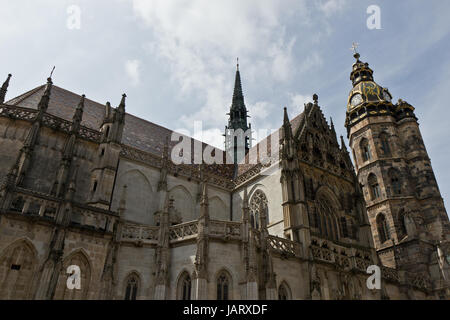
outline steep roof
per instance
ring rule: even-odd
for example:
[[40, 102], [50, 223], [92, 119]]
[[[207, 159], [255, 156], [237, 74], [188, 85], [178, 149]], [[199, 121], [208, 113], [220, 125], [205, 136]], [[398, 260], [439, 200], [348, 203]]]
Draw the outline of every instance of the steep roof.
[[[125, 121], [125, 125], [122, 139], [122, 143], [140, 150], [160, 156], [164, 148], [166, 137], [171, 135], [173, 131], [149, 121], [139, 118], [126, 112]], [[71, 120], [81, 97], [82, 96], [57, 86], [53, 85], [47, 112], [51, 114], [66, 120]], [[98, 131], [104, 116], [105, 109], [105, 105], [86, 98], [83, 116], [81, 125]], [[25, 108], [36, 109], [40, 99], [45, 89], [45, 84], [9, 100], [6, 104]], [[218, 174], [224, 175], [228, 178], [233, 178], [234, 173], [233, 165], [214, 165]], [[275, 133], [273, 133], [252, 148], [251, 151], [256, 151], [258, 147], [266, 143], [269, 150], [268, 155], [270, 157], [275, 156], [270, 154], [270, 150], [271, 146], [270, 141]], [[304, 117], [303, 112], [290, 121], [294, 132], [298, 129], [302, 120]], [[238, 166], [238, 176], [244, 173], [257, 164], [242, 164]], [[169, 138], [170, 147], [169, 152], [179, 142], [171, 142]], [[202, 143], [204, 149], [208, 144]]]

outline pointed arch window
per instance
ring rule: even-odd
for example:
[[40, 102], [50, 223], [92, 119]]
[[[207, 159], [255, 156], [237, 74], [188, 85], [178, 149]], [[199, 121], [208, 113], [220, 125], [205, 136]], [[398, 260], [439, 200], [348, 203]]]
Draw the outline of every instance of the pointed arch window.
[[184, 272], [181, 276], [178, 283], [178, 299], [181, 300], [191, 300], [191, 291], [192, 285], [191, 278], [187, 272]]
[[283, 283], [279, 286], [278, 293], [278, 299], [281, 300], [290, 300], [290, 291], [287, 285], [288, 284]]
[[387, 156], [391, 154], [391, 152], [389, 142], [389, 138], [387, 133], [386, 132], [382, 132], [380, 135], [381, 149], [384, 155]]
[[229, 300], [230, 294], [229, 296], [230, 284], [230, 280], [228, 276], [225, 272], [221, 272], [218, 277], [217, 280], [217, 300]]
[[329, 239], [338, 240], [338, 233], [336, 219], [333, 208], [330, 204], [324, 197], [319, 197], [317, 204], [318, 212], [320, 216], [321, 225], [319, 225], [319, 233], [324, 237]]
[[377, 217], [377, 226], [379, 237], [380, 243], [383, 243], [390, 239], [390, 232], [387, 220], [384, 214], [380, 213]]
[[378, 183], [377, 176], [376, 178], [375, 174], [371, 173], [368, 178], [368, 183], [370, 191], [371, 196], [371, 200], [375, 200], [381, 197], [381, 191], [380, 187]]
[[363, 138], [360, 143], [360, 145], [361, 155], [364, 162], [372, 159], [371, 151], [370, 147], [369, 142], [366, 138]]
[[252, 197], [250, 201], [250, 217], [251, 223], [253, 228], [259, 229], [261, 225], [262, 217], [267, 225], [269, 221], [268, 204], [267, 198], [265, 194], [261, 190], [257, 190]]
[[136, 300], [138, 288], [138, 280], [137, 276], [133, 274], [134, 275], [129, 276], [126, 283], [125, 298], [123, 299], [128, 300]]

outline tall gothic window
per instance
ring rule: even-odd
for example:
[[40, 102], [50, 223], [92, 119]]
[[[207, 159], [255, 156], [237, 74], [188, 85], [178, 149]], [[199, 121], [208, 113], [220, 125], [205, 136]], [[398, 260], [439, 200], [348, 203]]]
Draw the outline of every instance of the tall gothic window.
[[290, 291], [288, 287], [285, 283], [283, 283], [279, 286], [278, 293], [278, 299], [281, 300], [290, 300]]
[[391, 150], [390, 150], [388, 134], [385, 132], [381, 133], [380, 135], [381, 149], [384, 155], [386, 155], [386, 156], [391, 154]]
[[377, 180], [376, 176], [372, 173], [371, 173], [368, 178], [368, 184], [370, 189], [371, 199], [373, 200], [377, 199], [381, 197], [381, 192], [380, 187]]
[[136, 275], [133, 274], [129, 276], [127, 281], [126, 283], [125, 298], [123, 299], [128, 300], [136, 300], [138, 287], [138, 279]]
[[261, 190], [257, 190], [252, 197], [250, 203], [250, 220], [253, 228], [257, 229], [260, 227], [262, 218], [265, 217], [265, 222], [267, 225], [269, 221], [268, 204], [267, 197]]
[[221, 272], [218, 277], [217, 280], [217, 300], [229, 300], [230, 280], [228, 276], [225, 272]]
[[380, 242], [381, 243], [383, 243], [390, 239], [390, 233], [388, 225], [388, 223], [384, 214], [380, 213], [377, 217], [377, 226]]
[[388, 174], [391, 180], [391, 186], [393, 195], [400, 195], [402, 192], [401, 183], [398, 170], [391, 168]]
[[191, 278], [187, 272], [184, 272], [181, 276], [178, 283], [178, 299], [183, 300], [190, 300], [191, 298], [191, 286], [192, 288], [191, 282]]
[[319, 232], [323, 237], [334, 240], [338, 240], [338, 233], [336, 219], [333, 209], [329, 202], [323, 197], [320, 197], [317, 202], [318, 213], [320, 216], [319, 228]]
[[372, 157], [370, 148], [369, 141], [365, 138], [363, 138], [360, 143], [360, 148], [363, 161], [366, 161], [371, 160]]

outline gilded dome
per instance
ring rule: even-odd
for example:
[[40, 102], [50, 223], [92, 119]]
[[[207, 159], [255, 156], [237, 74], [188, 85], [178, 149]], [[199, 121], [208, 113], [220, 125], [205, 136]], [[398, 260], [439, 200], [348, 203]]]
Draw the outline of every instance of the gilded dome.
[[363, 104], [383, 102], [391, 102], [392, 97], [387, 89], [380, 86], [373, 81], [361, 81], [353, 87], [349, 94], [348, 103], [348, 112], [355, 108]]

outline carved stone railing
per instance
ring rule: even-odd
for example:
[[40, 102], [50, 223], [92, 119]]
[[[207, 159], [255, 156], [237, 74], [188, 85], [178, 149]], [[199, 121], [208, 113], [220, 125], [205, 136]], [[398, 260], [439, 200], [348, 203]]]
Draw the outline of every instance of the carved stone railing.
[[335, 260], [336, 264], [340, 266], [341, 268], [346, 269], [351, 268], [352, 263], [352, 259], [349, 256], [341, 254], [336, 254], [335, 252]]
[[365, 273], [366, 272], [368, 267], [373, 264], [371, 261], [366, 258], [358, 257], [354, 257], [355, 264], [355, 268], [360, 271]]
[[97, 230], [108, 232], [113, 232], [114, 225], [118, 219], [118, 216], [107, 211], [96, 208], [86, 206], [76, 205], [76, 203], [73, 207], [71, 223], [74, 225], [79, 225], [83, 227], [88, 227]]
[[5, 105], [1, 105], [0, 108], [0, 116], [6, 117], [12, 119], [16, 119], [20, 120], [31, 121], [36, 117], [37, 111], [32, 109], [18, 107], [14, 107]]
[[14, 195], [9, 209], [10, 211], [20, 213], [24, 215], [27, 215], [43, 217], [50, 219], [55, 219], [57, 209], [59, 205], [58, 200], [49, 196], [45, 196], [25, 189], [18, 188]]
[[[16, 188], [12, 200], [10, 207], [8, 211], [22, 214], [25, 216], [32, 216], [42, 218], [46, 220], [55, 220], [58, 208], [63, 203], [63, 199], [59, 199], [47, 194], [43, 194], [26, 189], [20, 188]], [[77, 225], [88, 228], [98, 230], [109, 232], [113, 232], [113, 227], [118, 218], [115, 214], [101, 209], [82, 205], [76, 203], [72, 203], [72, 209], [71, 222], [73, 225]]]
[[395, 269], [384, 266], [381, 266], [381, 274], [384, 279], [389, 280], [395, 282], [400, 282], [400, 278], [397, 270]]
[[157, 244], [158, 240], [159, 231], [159, 227], [153, 226], [147, 226], [132, 224], [125, 224], [122, 229], [121, 240], [123, 242], [132, 242], [146, 244]]
[[326, 262], [334, 263], [334, 257], [333, 253], [329, 248], [325, 247], [315, 246], [317, 245], [311, 245], [311, 252], [314, 259]]
[[373, 264], [371, 257], [370, 249], [364, 249], [344, 246], [322, 239], [316, 237], [312, 237], [311, 252], [313, 259], [321, 261], [335, 264], [344, 269], [355, 269], [365, 273], [368, 266]]
[[210, 220], [209, 231], [209, 235], [213, 237], [220, 237], [226, 239], [240, 239], [241, 235], [241, 223], [239, 222], [225, 221], [214, 220]]
[[[7, 117], [13, 119], [29, 121], [33, 121], [35, 118], [38, 111], [33, 109], [19, 107], [15, 106], [1, 105], [0, 108], [0, 116]], [[69, 134], [72, 124], [72, 122], [48, 113], [45, 113], [42, 120], [43, 125], [52, 129], [62, 131]], [[100, 143], [101, 132], [81, 125], [77, 134], [80, 138], [88, 140], [96, 143]]]
[[406, 275], [406, 283], [410, 285], [419, 289], [425, 290], [429, 290], [432, 289], [432, 285], [431, 281], [427, 275], [420, 273], [414, 273], [406, 272], [405, 277]]
[[43, 125], [53, 129], [55, 130], [59, 130], [63, 131], [67, 133], [71, 130], [70, 129], [72, 123], [69, 121], [55, 116], [47, 113], [43, 115], [42, 123]]
[[301, 256], [301, 247], [299, 243], [286, 239], [270, 235], [269, 235], [267, 239], [269, 247], [272, 250], [283, 255], [289, 255], [299, 257]]
[[198, 222], [196, 221], [192, 221], [190, 222], [184, 223], [172, 226], [169, 229], [169, 238], [170, 242], [174, 242], [186, 240], [196, 238], [198, 234]]

